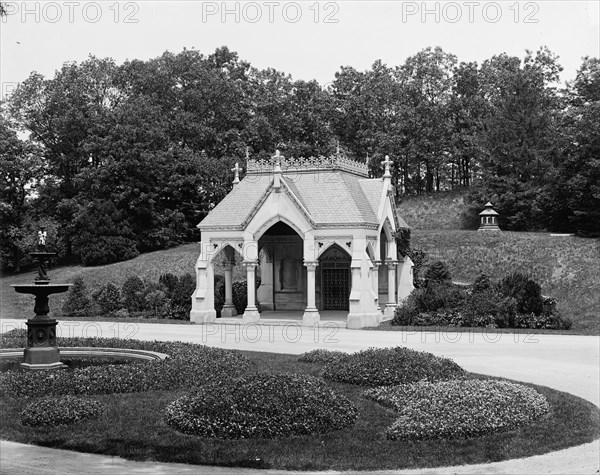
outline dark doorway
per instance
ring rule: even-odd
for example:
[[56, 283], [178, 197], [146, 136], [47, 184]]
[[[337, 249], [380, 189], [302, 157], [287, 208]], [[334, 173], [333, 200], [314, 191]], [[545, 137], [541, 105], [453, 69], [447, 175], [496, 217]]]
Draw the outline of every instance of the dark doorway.
[[321, 306], [323, 310], [349, 310], [349, 298], [351, 286], [350, 269], [350, 256], [335, 244], [329, 248], [320, 258], [321, 278], [320, 286], [321, 290]]

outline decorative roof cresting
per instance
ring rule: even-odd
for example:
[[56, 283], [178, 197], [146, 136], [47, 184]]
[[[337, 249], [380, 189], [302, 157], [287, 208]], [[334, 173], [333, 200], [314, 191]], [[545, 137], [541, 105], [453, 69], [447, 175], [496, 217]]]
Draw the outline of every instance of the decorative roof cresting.
[[294, 158], [287, 158], [278, 153], [269, 159], [247, 159], [247, 174], [272, 173], [278, 164], [282, 172], [292, 172], [322, 170], [341, 170], [365, 177], [369, 176], [369, 169], [367, 164], [355, 161], [338, 154], [327, 157], [323, 156], [306, 158], [304, 157]]

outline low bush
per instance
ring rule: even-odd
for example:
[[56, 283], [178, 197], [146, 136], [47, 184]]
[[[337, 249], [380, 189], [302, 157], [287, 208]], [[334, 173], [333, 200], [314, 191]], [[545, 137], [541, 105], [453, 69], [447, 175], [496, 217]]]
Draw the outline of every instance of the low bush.
[[[122, 393], [197, 387], [212, 381], [218, 381], [242, 375], [248, 368], [248, 359], [240, 354], [225, 350], [187, 343], [175, 342], [142, 341], [116, 338], [58, 338], [58, 345], [68, 347], [95, 347], [128, 348], [146, 350], [168, 354], [170, 357], [163, 361], [139, 362], [128, 364], [92, 366], [70, 370], [33, 372], [29, 371], [8, 371], [0, 374], [0, 397], [32, 397], [68, 395], [88, 395]], [[0, 344], [2, 348], [22, 347], [25, 341], [25, 333], [12, 331], [0, 336]]]
[[328, 363], [337, 361], [348, 356], [346, 353], [339, 351], [334, 351], [322, 349], [317, 349], [301, 354], [298, 358], [298, 362], [311, 363]]
[[284, 374], [269, 375], [261, 374], [237, 379], [216, 382], [200, 388], [191, 396], [181, 397], [169, 405], [165, 412], [165, 421], [174, 429], [185, 434], [211, 438], [228, 439], [287, 437], [296, 435], [322, 434], [352, 426], [356, 420], [358, 413], [354, 405], [345, 397], [334, 392], [320, 379], [304, 375]]
[[105, 315], [110, 315], [122, 308], [121, 301], [121, 295], [119, 290], [113, 283], [107, 283], [91, 295], [97, 307], [99, 313]]
[[400, 416], [386, 432], [386, 437], [393, 440], [400, 439], [417, 440], [443, 438], [447, 439], [477, 437], [487, 433], [505, 431], [520, 427], [541, 417], [549, 411], [549, 406], [544, 396], [531, 388], [506, 381], [473, 379], [437, 382], [420, 381], [413, 384], [376, 388], [365, 391], [364, 396], [398, 412]]
[[493, 284], [485, 274], [480, 274], [471, 286], [464, 286], [430, 278], [426, 282], [425, 287], [415, 289], [403, 303], [395, 309], [392, 325], [483, 327], [552, 329], [568, 329], [571, 325], [570, 321], [562, 318], [557, 312], [555, 299], [541, 296], [540, 286], [530, 278], [522, 274], [515, 272], [503, 279], [497, 284]]
[[237, 315], [242, 315], [246, 309], [247, 303], [247, 285], [246, 281], [236, 281], [232, 283], [232, 293], [233, 303], [236, 309]]
[[541, 292], [541, 288], [539, 284], [525, 274], [518, 272], [513, 272], [501, 280], [498, 284], [498, 290], [504, 297], [511, 297], [515, 299], [517, 304], [517, 312], [521, 314], [528, 314], [532, 313], [536, 315], [541, 315], [543, 308], [543, 298]]
[[146, 306], [144, 295], [145, 294], [146, 286], [143, 280], [138, 276], [131, 276], [126, 279], [121, 288], [121, 296], [124, 307], [130, 312], [135, 312], [144, 310]]
[[365, 386], [381, 386], [394, 385], [422, 380], [433, 381], [460, 378], [465, 375], [465, 371], [453, 361], [449, 359], [435, 356], [432, 354], [399, 347], [387, 349], [376, 349], [372, 348], [355, 353], [343, 358], [332, 361], [324, 367], [323, 377], [335, 381]]
[[97, 419], [103, 410], [103, 406], [99, 401], [70, 396], [66, 396], [55, 398], [45, 398], [29, 404], [25, 408], [20, 414], [20, 420], [23, 425], [34, 427], [49, 426], [67, 425], [89, 420]]
[[433, 262], [429, 265], [425, 271], [424, 277], [426, 282], [451, 282], [451, 275], [447, 265], [442, 261], [438, 260]]

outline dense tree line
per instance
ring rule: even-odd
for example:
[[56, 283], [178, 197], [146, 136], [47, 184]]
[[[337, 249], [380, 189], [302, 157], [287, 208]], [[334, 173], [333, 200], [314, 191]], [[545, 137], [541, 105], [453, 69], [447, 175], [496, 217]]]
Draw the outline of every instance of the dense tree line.
[[277, 147], [287, 156], [328, 155], [340, 147], [350, 158], [369, 162], [374, 177], [381, 173], [380, 160], [388, 153], [394, 160], [393, 172], [398, 196], [470, 186], [467, 222], [486, 200], [492, 200], [505, 218], [503, 225], [510, 229], [560, 229], [592, 233], [598, 231], [600, 199], [599, 131], [600, 86], [599, 59], [585, 58], [575, 80], [564, 89], [557, 86], [560, 67], [556, 57], [545, 48], [521, 58], [501, 54], [480, 64], [460, 62], [440, 48], [422, 50], [395, 68], [378, 61], [366, 72], [343, 66], [327, 89], [313, 81], [297, 81], [274, 69], [258, 70], [224, 47], [207, 56], [191, 49], [145, 61], [133, 60], [117, 66], [112, 60], [92, 57], [82, 63], [67, 63], [50, 79], [33, 72], [2, 105], [0, 136], [2, 266], [18, 269], [32, 243], [34, 227], [44, 224], [61, 255], [90, 264], [108, 263], [197, 238], [196, 224], [231, 189], [231, 165], [247, 156], [270, 156]]

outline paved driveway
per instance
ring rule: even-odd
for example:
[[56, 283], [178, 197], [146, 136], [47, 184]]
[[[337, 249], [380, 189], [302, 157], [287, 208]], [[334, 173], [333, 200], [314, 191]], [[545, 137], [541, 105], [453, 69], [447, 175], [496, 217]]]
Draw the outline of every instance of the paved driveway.
[[[224, 348], [295, 354], [318, 348], [351, 352], [370, 347], [403, 346], [449, 357], [469, 371], [540, 384], [573, 394], [600, 405], [600, 337], [592, 336], [538, 335], [488, 333], [484, 331], [469, 333], [437, 332], [393, 332], [361, 331], [327, 327], [312, 329], [296, 326], [139, 324], [104, 322], [61, 322], [59, 329], [61, 336], [94, 336], [132, 338], [145, 340], [186, 341]], [[117, 458], [35, 448], [21, 444], [1, 442], [2, 456], [0, 467], [3, 473], [81, 473], [81, 467], [86, 466], [85, 473], [249, 473], [253, 471], [194, 467], [184, 465], [131, 462]], [[541, 456], [491, 464], [405, 472], [414, 473], [598, 473], [600, 466], [600, 440], [586, 445]], [[23, 326], [22, 321], [0, 320], [0, 332]], [[47, 461], [57, 462], [56, 471], [48, 466]]]

